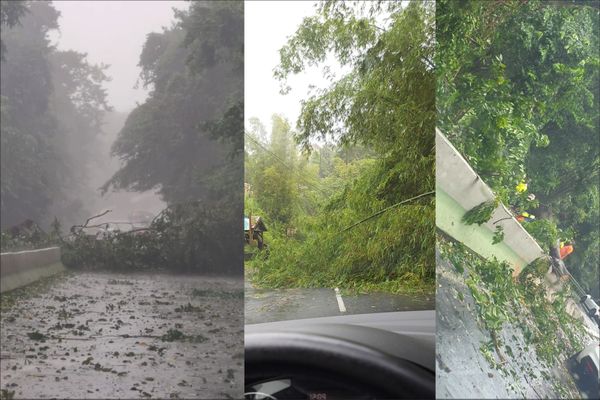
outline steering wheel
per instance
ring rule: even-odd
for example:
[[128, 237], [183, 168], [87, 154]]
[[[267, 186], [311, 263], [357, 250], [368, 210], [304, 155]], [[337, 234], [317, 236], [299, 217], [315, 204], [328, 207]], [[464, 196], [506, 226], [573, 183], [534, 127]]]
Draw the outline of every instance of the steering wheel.
[[[247, 333], [245, 339], [245, 375], [247, 399], [294, 399], [299, 398], [322, 399], [341, 398], [366, 399], [435, 399], [435, 381], [434, 364], [421, 361], [434, 357], [434, 346], [425, 341], [404, 335], [362, 326], [329, 324], [316, 327], [307, 327], [290, 331]], [[265, 387], [276, 387], [273, 382], [279, 382], [278, 392], [265, 393], [258, 389]]]

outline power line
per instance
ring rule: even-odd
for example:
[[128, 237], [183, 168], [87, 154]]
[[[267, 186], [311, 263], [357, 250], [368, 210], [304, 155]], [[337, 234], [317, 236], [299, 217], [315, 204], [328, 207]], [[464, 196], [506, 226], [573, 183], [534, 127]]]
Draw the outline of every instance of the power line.
[[388, 211], [389, 210], [394, 208], [398, 206], [429, 195], [435, 194], [435, 191], [431, 191], [413, 197], [402, 201], [377, 212], [363, 219], [344, 229], [340, 233], [345, 232], [358, 225], [371, 219]]
[[[342, 233], [362, 223], [367, 221], [392, 209], [398, 206], [412, 201], [426, 196], [435, 194], [435, 191], [431, 191], [413, 197], [402, 201], [377, 212], [350, 226], [339, 232]], [[272, 152], [264, 146], [249, 134], [246, 131], [245, 134], [250, 140], [277, 160], [284, 166], [297, 174], [299, 173], [293, 168], [286, 163], [278, 156]], [[298, 175], [302, 179], [311, 186], [324, 194], [326, 193], [322, 189], [307, 181], [306, 181], [304, 176]]]

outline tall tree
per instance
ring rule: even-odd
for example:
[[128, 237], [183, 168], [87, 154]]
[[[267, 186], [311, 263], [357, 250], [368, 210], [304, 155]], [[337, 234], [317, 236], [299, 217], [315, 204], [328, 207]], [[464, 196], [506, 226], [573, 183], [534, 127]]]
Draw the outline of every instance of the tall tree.
[[3, 227], [18, 223], [28, 218], [38, 221], [44, 220], [44, 214], [60, 185], [59, 177], [54, 174], [61, 162], [52, 151], [51, 143], [56, 134], [56, 121], [48, 110], [52, 87], [51, 69], [48, 57], [52, 50], [48, 37], [49, 32], [58, 28], [57, 22], [58, 14], [49, 3], [27, 3], [29, 11], [20, 20], [20, 24], [13, 24], [12, 29], [2, 25], [2, 36], [5, 44], [10, 50], [10, 55], [2, 61], [1, 76], [2, 111], [2, 146], [1, 173], [2, 223]]
[[296, 148], [293, 139], [290, 125], [286, 119], [279, 115], [272, 115], [272, 129], [270, 141], [261, 146], [257, 151], [253, 168], [253, 189], [256, 194], [256, 198], [262, 209], [269, 211], [270, 222], [278, 222], [285, 225], [290, 223], [294, 215], [296, 206], [295, 201], [298, 189], [297, 182]]
[[112, 153], [120, 159], [121, 167], [103, 186], [102, 190], [121, 189], [143, 191], [156, 188], [169, 207], [162, 217], [171, 231], [175, 242], [166, 244], [168, 254], [179, 254], [180, 265], [191, 270], [239, 274], [242, 261], [239, 249], [243, 239], [241, 215], [243, 211], [243, 84], [243, 3], [231, 1], [217, 2], [197, 1], [191, 3], [188, 11], [176, 11], [176, 19], [172, 27], [148, 35], [140, 56], [141, 80], [151, 91], [147, 100], [131, 112], [112, 147]]
[[49, 224], [55, 216], [73, 222], [84, 213], [83, 209], [84, 193], [88, 191], [86, 169], [89, 163], [87, 149], [92, 149], [94, 138], [98, 133], [103, 110], [107, 109], [106, 94], [102, 86], [107, 77], [103, 73], [103, 67], [91, 65], [85, 60], [85, 55], [74, 52], [59, 52], [51, 45], [48, 35], [59, 28], [58, 22], [59, 14], [49, 2], [15, 2], [24, 8], [18, 24], [9, 18], [5, 25], [3, 12], [2, 38], [8, 49], [2, 62], [1, 75], [2, 112], [1, 135], [2, 154], [1, 161], [1, 215], [3, 228], [30, 218], [43, 226]]
[[[272, 246], [269, 257], [258, 269], [258, 280], [276, 285], [340, 285], [346, 287], [375, 288], [396, 292], [410, 290], [432, 290], [435, 275], [434, 242], [434, 198], [430, 196], [400, 205], [402, 201], [434, 190], [435, 75], [433, 68], [434, 34], [434, 8], [432, 2], [347, 2], [325, 1], [318, 5], [315, 15], [305, 18], [295, 33], [280, 51], [280, 63], [275, 72], [285, 93], [288, 78], [312, 66], [323, 66], [324, 76], [330, 76], [330, 87], [317, 90], [302, 102], [296, 138], [303, 150], [309, 153], [324, 143], [333, 143], [341, 156], [333, 159], [332, 175], [324, 178], [313, 190], [327, 194], [319, 207], [319, 214], [305, 222], [298, 241], [291, 240], [279, 250]], [[313, 174], [318, 179], [318, 167]]]
[[238, 179], [241, 188], [243, 113], [242, 100], [243, 88], [243, 4], [231, 2], [193, 2], [188, 12], [177, 12], [177, 24], [161, 33], [153, 33], [148, 36], [140, 57], [141, 77], [144, 85], [153, 88], [149, 99], [132, 112], [113, 147], [113, 151], [123, 162], [122, 167], [103, 188], [107, 191], [111, 186], [142, 191], [157, 187], [165, 200], [170, 203], [201, 199], [216, 201], [222, 193], [222, 185], [232, 182], [226, 178]]

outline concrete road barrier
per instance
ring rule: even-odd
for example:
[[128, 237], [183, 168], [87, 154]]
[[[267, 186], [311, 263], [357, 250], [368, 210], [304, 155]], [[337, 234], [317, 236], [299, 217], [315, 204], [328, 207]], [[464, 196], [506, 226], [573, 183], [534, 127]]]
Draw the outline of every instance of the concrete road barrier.
[[27, 251], [0, 253], [0, 292], [4, 292], [24, 286], [37, 280], [66, 270], [61, 261], [61, 252], [59, 247], [53, 247], [49, 248]]
[[[462, 221], [462, 217], [466, 212], [482, 203], [495, 199], [494, 193], [472, 168], [464, 158], [440, 131], [436, 129], [436, 224], [439, 228], [477, 253], [487, 258], [495, 257], [500, 260], [506, 261], [513, 266], [514, 275], [518, 275], [524, 266], [538, 258], [544, 256], [544, 252], [535, 240], [513, 216], [511, 212], [502, 204], [495, 209], [490, 220], [481, 226], [475, 225], [465, 225]], [[496, 245], [492, 244], [495, 229], [497, 225], [502, 226], [504, 234], [504, 240]]]

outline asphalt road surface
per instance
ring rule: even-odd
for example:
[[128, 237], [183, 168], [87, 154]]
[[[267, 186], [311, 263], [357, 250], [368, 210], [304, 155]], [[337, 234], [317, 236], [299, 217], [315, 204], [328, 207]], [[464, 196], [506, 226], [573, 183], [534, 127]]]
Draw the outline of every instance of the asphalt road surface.
[[[438, 286], [436, 294], [437, 327], [436, 344], [436, 398], [477, 398], [581, 398], [585, 395], [580, 392], [569, 371], [568, 357], [572, 354], [563, 354], [563, 361], [547, 368], [538, 357], [534, 347], [527, 344], [521, 328], [506, 322], [498, 335], [507, 361], [498, 369], [492, 367], [481, 351], [481, 346], [492, 341], [489, 333], [478, 323], [475, 303], [465, 282], [465, 273], [460, 274], [450, 262], [440, 256], [438, 251], [437, 256], [437, 282]], [[559, 336], [557, 336], [557, 348], [561, 349]], [[490, 352], [495, 355], [495, 349]]]
[[246, 280], [245, 297], [245, 323], [250, 324], [288, 320], [343, 315], [383, 312], [402, 311], [431, 310], [435, 305], [434, 295], [395, 295], [384, 293], [349, 295], [342, 292], [336, 292], [335, 288], [305, 288], [283, 289], [257, 289], [252, 287], [250, 283]]
[[243, 284], [241, 279], [159, 274], [116, 274], [87, 273], [69, 273], [53, 278], [51, 284], [40, 283], [2, 295], [3, 308], [0, 330], [0, 379], [6, 394], [13, 392], [15, 398], [241, 398], [243, 390]]

